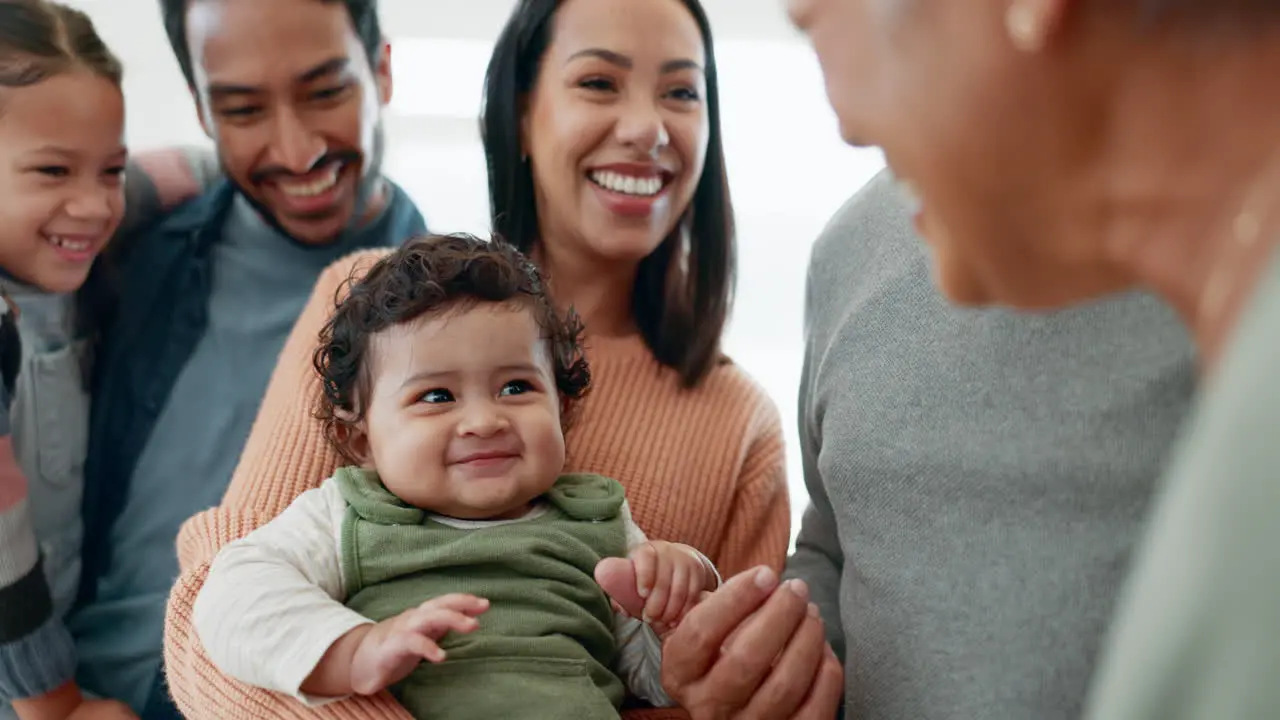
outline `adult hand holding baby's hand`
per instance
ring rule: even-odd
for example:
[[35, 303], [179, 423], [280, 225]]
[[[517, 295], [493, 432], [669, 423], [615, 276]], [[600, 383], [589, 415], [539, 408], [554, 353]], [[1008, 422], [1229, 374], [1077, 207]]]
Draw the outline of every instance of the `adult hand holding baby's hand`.
[[373, 695], [404, 679], [423, 661], [440, 662], [446, 658], [438, 643], [448, 632], [469, 633], [478, 627], [477, 617], [489, 608], [488, 600], [471, 595], [457, 593], [438, 597], [379, 623], [362, 625], [347, 633], [332, 645], [302, 686], [303, 693], [319, 697], [339, 697], [352, 694]]
[[697, 604], [703, 592], [714, 590], [718, 582], [715, 572], [696, 550], [686, 545], [655, 540], [644, 543], [631, 552], [628, 559], [612, 558], [602, 561], [597, 567], [595, 575], [601, 586], [626, 613], [640, 617], [661, 635], [677, 624], [687, 611]]

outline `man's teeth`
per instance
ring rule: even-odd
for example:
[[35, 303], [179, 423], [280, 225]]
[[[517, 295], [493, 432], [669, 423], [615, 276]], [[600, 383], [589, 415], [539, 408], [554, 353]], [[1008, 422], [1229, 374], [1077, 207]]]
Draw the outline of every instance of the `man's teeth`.
[[92, 246], [92, 242], [88, 240], [73, 240], [57, 235], [45, 235], [46, 239], [52, 244], [61, 248], [69, 250], [73, 252], [84, 252], [90, 250]]
[[654, 196], [663, 189], [663, 181], [656, 177], [639, 177], [624, 175], [609, 171], [593, 171], [590, 175], [591, 180], [602, 187], [617, 193], [640, 196]]
[[336, 184], [341, 167], [336, 164], [328, 169], [323, 176], [316, 180], [308, 182], [290, 181], [281, 181], [277, 184], [286, 195], [298, 197], [309, 197], [318, 195], [330, 189]]

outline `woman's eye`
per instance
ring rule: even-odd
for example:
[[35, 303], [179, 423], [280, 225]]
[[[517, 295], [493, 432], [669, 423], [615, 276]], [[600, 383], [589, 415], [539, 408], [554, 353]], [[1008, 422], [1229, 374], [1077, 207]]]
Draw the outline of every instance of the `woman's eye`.
[[699, 100], [699, 96], [696, 90], [689, 88], [678, 88], [670, 91], [671, 96], [678, 100], [692, 102]]
[[532, 391], [533, 387], [531, 383], [521, 380], [507, 382], [503, 387], [500, 394], [502, 396], [520, 395]]
[[607, 79], [601, 78], [592, 78], [581, 81], [579, 84], [580, 87], [591, 90], [606, 92], [613, 90], [615, 86], [613, 82]]
[[70, 172], [69, 168], [62, 166], [44, 166], [36, 168], [36, 171], [47, 176], [60, 178], [68, 176]]
[[452, 394], [448, 390], [442, 389], [433, 389], [423, 393], [421, 400], [423, 402], [433, 404], [452, 402], [454, 398]]

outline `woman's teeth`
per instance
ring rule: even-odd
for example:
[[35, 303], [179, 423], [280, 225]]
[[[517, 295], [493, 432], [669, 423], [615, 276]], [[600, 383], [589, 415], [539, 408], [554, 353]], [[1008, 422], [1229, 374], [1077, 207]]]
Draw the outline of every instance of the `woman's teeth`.
[[638, 196], [653, 196], [662, 190], [664, 184], [661, 178], [653, 177], [639, 177], [624, 175], [609, 171], [592, 171], [589, 177], [596, 184], [610, 191], [623, 194]]

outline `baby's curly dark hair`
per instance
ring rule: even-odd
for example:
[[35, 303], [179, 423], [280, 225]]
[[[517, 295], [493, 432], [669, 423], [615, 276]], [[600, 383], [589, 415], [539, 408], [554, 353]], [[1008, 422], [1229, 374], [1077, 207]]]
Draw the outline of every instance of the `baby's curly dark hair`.
[[562, 428], [569, 428], [577, 402], [586, 394], [590, 383], [589, 367], [581, 349], [582, 323], [572, 310], [563, 315], [557, 311], [547, 293], [544, 279], [535, 265], [511, 245], [499, 239], [488, 241], [464, 234], [431, 235], [412, 240], [371, 267], [365, 275], [348, 279], [350, 291], [321, 331], [313, 363], [322, 380], [322, 395], [316, 415], [325, 425], [326, 438], [348, 461], [359, 462], [349, 451], [343, 430], [362, 422], [370, 389], [369, 359], [372, 338], [376, 333], [429, 315], [481, 303], [519, 304], [528, 306], [549, 345], [560, 406]]

